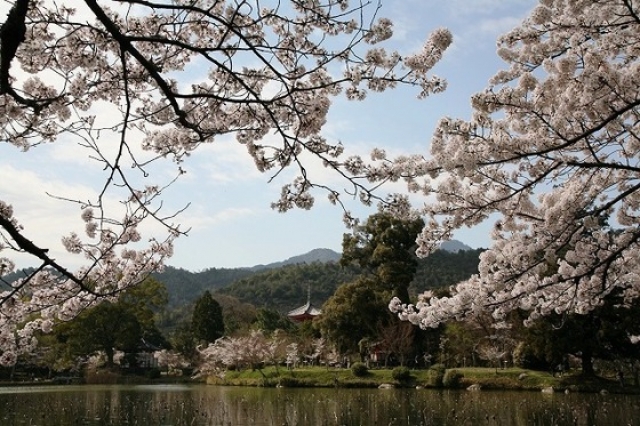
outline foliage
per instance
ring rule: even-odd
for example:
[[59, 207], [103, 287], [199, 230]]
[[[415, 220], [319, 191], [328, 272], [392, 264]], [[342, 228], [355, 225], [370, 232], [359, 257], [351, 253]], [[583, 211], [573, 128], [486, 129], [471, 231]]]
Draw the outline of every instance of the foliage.
[[409, 301], [408, 287], [413, 279], [417, 268], [415, 236], [425, 224], [421, 219], [403, 220], [388, 214], [378, 213], [369, 217], [364, 224], [354, 227], [352, 233], [344, 235], [342, 244], [343, 252], [340, 262], [344, 266], [356, 264], [366, 273], [372, 274], [380, 287], [380, 291], [388, 291], [402, 300]]
[[399, 357], [403, 365], [406, 357], [413, 352], [415, 335], [411, 327], [404, 327], [387, 314], [382, 313], [388, 300], [392, 294], [403, 296], [408, 301], [408, 287], [413, 278], [418, 263], [413, 253], [415, 234], [422, 226], [421, 219], [407, 220], [397, 219], [390, 215], [379, 213], [369, 217], [365, 224], [356, 226], [351, 234], [345, 234], [343, 240], [343, 253], [340, 263], [347, 267], [357, 266], [361, 272], [358, 278], [339, 287], [323, 306], [323, 313], [317, 320], [317, 325], [323, 336], [333, 343], [341, 353], [360, 353], [363, 360], [368, 353], [362, 342], [376, 342], [384, 347], [386, 351]]
[[351, 365], [351, 371], [355, 377], [363, 377], [367, 375], [368, 373], [368, 369], [366, 365], [364, 363], [360, 362], [356, 362]]
[[457, 370], [453, 369], [450, 369], [445, 372], [442, 381], [443, 386], [447, 388], [456, 388], [460, 387], [463, 378], [463, 374]]
[[[177, 350], [189, 359], [194, 359], [197, 355], [196, 347], [198, 343], [195, 338], [191, 324], [194, 310], [194, 304], [177, 306], [162, 312], [158, 319], [158, 327], [169, 339], [173, 348]], [[244, 333], [249, 330], [256, 319], [256, 310], [254, 306], [246, 303], [241, 302], [236, 298], [218, 293], [216, 293], [215, 299], [219, 304], [222, 310], [224, 329], [226, 334]]]
[[395, 367], [392, 371], [392, 378], [397, 381], [399, 382], [403, 382], [407, 381], [411, 378], [411, 374], [410, 369], [404, 366], [398, 366], [400, 367]]
[[286, 332], [290, 332], [295, 330], [295, 325], [284, 315], [275, 310], [264, 308], [260, 308], [257, 312], [257, 316], [255, 326], [268, 334], [276, 330], [282, 330]]
[[142, 338], [149, 344], [158, 347], [165, 347], [169, 344], [157, 326], [157, 319], [159, 315], [164, 309], [168, 302], [167, 290], [163, 283], [156, 280], [152, 277], [148, 277], [142, 283], [123, 292], [118, 299], [117, 303], [135, 316], [140, 325], [142, 332]]
[[178, 371], [182, 373], [181, 369], [188, 367], [191, 363], [186, 359], [184, 358], [183, 354], [164, 349], [154, 353], [154, 357], [157, 361], [159, 367], [163, 369], [170, 375], [176, 374]]
[[[312, 287], [312, 303], [320, 307], [335, 291], [340, 284], [352, 281], [363, 271], [356, 267], [342, 268], [334, 263], [313, 262], [309, 264], [288, 265], [264, 270], [249, 270], [245, 268], [227, 269], [212, 268], [201, 272], [194, 272], [168, 267], [163, 273], [154, 275], [157, 279], [166, 284], [169, 298], [169, 312], [162, 315], [176, 315], [175, 319], [165, 318], [163, 329], [170, 331], [172, 324], [181, 323], [181, 318], [190, 317], [190, 311], [180, 315], [181, 308], [194, 301], [206, 290], [211, 291], [223, 308], [225, 319], [225, 325], [230, 331], [241, 329], [252, 322], [251, 316], [256, 314], [252, 305], [285, 313], [306, 301], [307, 283]], [[480, 250], [462, 251], [455, 253], [439, 250], [426, 258], [417, 260], [418, 264], [414, 278], [409, 288], [411, 294], [454, 284], [468, 278], [477, 271]], [[225, 300], [228, 296], [239, 299], [246, 304], [238, 306], [230, 300], [228, 309]]]
[[334, 344], [340, 353], [359, 353], [358, 342], [365, 338], [373, 338], [377, 336], [379, 327], [386, 325], [393, 319], [391, 314], [385, 312], [388, 298], [379, 292], [376, 286], [376, 282], [368, 278], [362, 277], [353, 282], [341, 285], [322, 307], [322, 314], [315, 321], [323, 336], [329, 341]]
[[460, 282], [468, 279], [473, 275], [478, 273], [478, 266], [480, 259], [480, 255], [485, 249], [476, 249], [472, 250], [462, 250], [454, 253], [443, 250], [437, 250], [426, 257], [418, 259], [417, 269], [413, 279], [409, 287], [409, 291], [412, 296], [428, 290], [447, 288]]
[[[315, 191], [323, 191], [333, 203], [341, 204], [341, 194], [308, 174], [307, 155], [348, 180], [347, 194], [361, 193], [363, 202], [371, 200], [371, 190], [363, 185], [341, 143], [329, 141], [322, 135], [333, 100], [341, 95], [350, 100], [365, 100], [368, 91], [383, 91], [400, 86], [417, 87], [420, 98], [445, 89], [445, 80], [429, 74], [453, 39], [446, 29], [435, 30], [419, 53], [402, 55], [384, 48], [384, 42], [393, 36], [391, 20], [377, 17], [377, 4], [341, 2], [294, 2], [263, 7], [259, 2], [230, 1], [146, 2], [127, 0], [103, 6], [97, 0], [44, 2], [15, 0], [1, 28], [0, 40], [1, 141], [24, 152], [46, 143], [75, 143], [95, 164], [94, 174], [103, 181], [79, 194], [53, 194], [58, 200], [76, 203], [81, 216], [61, 230], [62, 246], [47, 247], [18, 220], [30, 212], [14, 212], [10, 199], [0, 200], [0, 276], [14, 271], [16, 253], [38, 262], [35, 273], [15, 282], [0, 295], [1, 313], [0, 330], [20, 338], [0, 338], [3, 364], [12, 364], [18, 352], [31, 350], [30, 340], [37, 330], [50, 330], [52, 319], [68, 320], [100, 299], [134, 286], [172, 255], [174, 239], [186, 233], [177, 217], [184, 207], [169, 209], [162, 199], [168, 187], [187, 171], [183, 160], [201, 146], [229, 134], [242, 144], [260, 172], [279, 174], [285, 168], [294, 167], [294, 180], [283, 187], [280, 199], [271, 205], [278, 211], [312, 207]], [[65, 249], [81, 266], [76, 271], [58, 261]], [[172, 177], [156, 162], [174, 160]]]
[[206, 291], [196, 302], [193, 313], [191, 323], [191, 329], [196, 340], [208, 343], [212, 343], [224, 335], [225, 329], [221, 305], [214, 299], [209, 291]]
[[478, 326], [477, 322], [466, 321], [464, 322], [454, 322], [446, 324], [443, 331], [440, 343], [440, 354], [441, 362], [447, 365], [455, 365], [459, 366], [468, 364], [474, 366], [476, 365], [477, 351], [477, 347], [487, 335], [487, 331]]
[[105, 351], [107, 366], [112, 366], [114, 362], [114, 355], [116, 350], [127, 352], [136, 352], [141, 342], [142, 332], [140, 323], [133, 312], [129, 311], [122, 305], [106, 301], [80, 314], [73, 322], [60, 325], [56, 332], [58, 339], [65, 343], [68, 351], [73, 355], [77, 356], [90, 354], [96, 351]]
[[275, 309], [283, 313], [303, 304], [307, 299], [308, 285], [311, 285], [311, 302], [319, 306], [333, 294], [338, 286], [353, 279], [357, 276], [357, 271], [349, 268], [344, 269], [335, 263], [325, 263], [315, 262], [311, 264], [288, 265], [283, 267], [263, 271], [246, 278], [237, 281], [226, 287], [219, 290], [220, 293], [233, 296], [244, 302], [250, 303], [256, 306], [271, 309]]
[[601, 306], [586, 314], [559, 315], [553, 314], [537, 320], [529, 327], [521, 331], [521, 338], [526, 348], [527, 361], [526, 365], [541, 365], [553, 369], [558, 365], [565, 365], [568, 353], [581, 358], [582, 372], [588, 375], [594, 374], [593, 359], [622, 361], [626, 360], [640, 360], [640, 347], [629, 338], [640, 334], [640, 325], [637, 320], [640, 310], [640, 303], [636, 301], [626, 306], [618, 295], [610, 294]]
[[443, 387], [443, 381], [446, 370], [445, 366], [442, 364], [433, 364], [429, 369], [429, 374], [428, 378], [427, 385], [431, 387]]
[[169, 338], [172, 347], [187, 359], [190, 360], [197, 358], [198, 354], [197, 349], [198, 343], [194, 335], [193, 331], [189, 322], [183, 323], [173, 330]]
[[198, 368], [201, 375], [213, 374], [221, 368], [236, 369], [248, 368], [261, 370], [264, 365], [271, 364], [277, 366], [282, 362], [288, 361], [294, 356], [295, 348], [277, 333], [269, 337], [265, 336], [261, 330], [252, 330], [248, 335], [235, 337], [222, 337], [206, 347], [199, 350], [202, 360]]
[[245, 332], [251, 328], [257, 319], [257, 310], [253, 304], [242, 302], [234, 297], [219, 293], [215, 293], [215, 299], [220, 305], [222, 309], [225, 331], [228, 334], [241, 332]]
[[418, 349], [417, 344], [419, 331], [415, 329], [412, 325], [398, 320], [396, 317], [385, 325], [381, 324], [378, 329], [378, 342], [384, 349], [388, 355], [392, 355], [399, 361], [401, 366], [405, 366], [407, 362]]
[[[149, 276], [142, 284], [124, 291], [116, 302], [105, 301], [86, 310], [69, 322], [57, 324], [54, 329], [55, 343], [48, 338], [41, 343], [59, 358], [52, 364], [63, 365], [60, 360], [71, 362], [75, 357], [90, 355], [97, 351], [104, 351], [107, 365], [113, 365], [115, 352], [120, 351], [134, 354], [141, 349], [150, 349], [167, 347], [167, 341], [158, 329], [155, 322], [156, 312], [165, 306], [167, 298], [165, 286]], [[135, 358], [130, 358], [128, 362], [135, 365]]]
[[236, 281], [249, 276], [256, 272], [246, 268], [211, 268], [197, 272], [193, 272], [178, 268], [167, 266], [162, 271], [153, 274], [154, 277], [165, 284], [169, 297], [169, 306], [172, 307], [180, 306], [192, 303], [207, 290], [212, 291], [225, 287]]

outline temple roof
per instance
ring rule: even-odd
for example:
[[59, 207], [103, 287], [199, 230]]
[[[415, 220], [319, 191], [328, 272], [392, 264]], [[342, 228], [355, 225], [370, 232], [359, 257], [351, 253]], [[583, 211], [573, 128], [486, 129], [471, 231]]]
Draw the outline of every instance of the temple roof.
[[307, 300], [306, 304], [299, 307], [288, 312], [287, 316], [292, 319], [298, 321], [303, 321], [314, 318], [322, 313], [320, 309], [317, 308], [311, 304], [311, 287], [309, 283], [307, 291]]
[[323, 312], [319, 309], [314, 306], [308, 301], [305, 305], [299, 307], [288, 312], [287, 316], [293, 319], [305, 319], [314, 317], [319, 315]]

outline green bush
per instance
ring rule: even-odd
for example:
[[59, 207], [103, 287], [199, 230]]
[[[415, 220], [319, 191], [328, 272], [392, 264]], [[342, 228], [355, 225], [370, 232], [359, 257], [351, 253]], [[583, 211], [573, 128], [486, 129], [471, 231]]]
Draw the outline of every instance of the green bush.
[[392, 370], [392, 378], [397, 381], [402, 382], [409, 380], [411, 376], [410, 370], [406, 367], [402, 366], [398, 367], [397, 367]]
[[434, 364], [429, 370], [429, 378], [426, 386], [435, 387], [443, 387], [443, 381], [444, 375], [446, 370], [444, 364]]
[[458, 371], [454, 369], [449, 369], [451, 370], [446, 370], [443, 376], [442, 381], [443, 386], [449, 388], [455, 388], [460, 387], [462, 380], [464, 376]]
[[367, 375], [368, 374], [368, 370], [367, 366], [363, 363], [359, 362], [355, 362], [351, 367], [351, 370], [354, 376], [358, 377], [362, 377]]

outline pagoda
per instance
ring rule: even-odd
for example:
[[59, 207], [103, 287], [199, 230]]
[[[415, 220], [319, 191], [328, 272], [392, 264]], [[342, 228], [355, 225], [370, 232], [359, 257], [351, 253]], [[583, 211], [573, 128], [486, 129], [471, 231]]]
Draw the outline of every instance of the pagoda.
[[287, 317], [294, 321], [298, 322], [302, 322], [312, 320], [317, 316], [321, 315], [322, 311], [311, 304], [310, 296], [311, 290], [309, 285], [308, 290], [308, 296], [306, 304], [292, 310], [287, 313]]

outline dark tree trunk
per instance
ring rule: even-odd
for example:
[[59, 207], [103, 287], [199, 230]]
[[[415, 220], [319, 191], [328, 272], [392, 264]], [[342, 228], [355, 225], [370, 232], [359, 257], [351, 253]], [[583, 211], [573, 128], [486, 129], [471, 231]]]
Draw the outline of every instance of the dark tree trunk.
[[591, 350], [583, 350], [581, 355], [582, 369], [582, 375], [589, 376], [594, 376], [595, 372], [593, 366], [593, 358]]
[[105, 346], [105, 352], [107, 360], [106, 361], [106, 366], [110, 368], [113, 367], [114, 363], [114, 351], [113, 347], [111, 347], [107, 346], [106, 348]]

